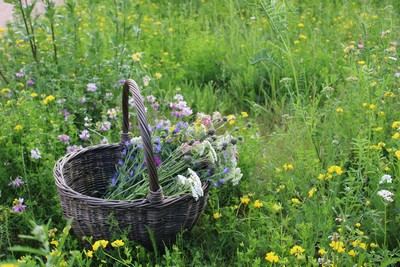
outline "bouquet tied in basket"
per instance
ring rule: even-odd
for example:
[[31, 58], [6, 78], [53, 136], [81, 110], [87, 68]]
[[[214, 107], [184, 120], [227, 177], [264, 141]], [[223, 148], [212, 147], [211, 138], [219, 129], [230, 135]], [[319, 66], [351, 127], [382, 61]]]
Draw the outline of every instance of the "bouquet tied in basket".
[[[217, 186], [230, 182], [235, 186], [242, 178], [241, 170], [237, 166], [237, 143], [242, 139], [233, 137], [233, 133], [238, 129], [231, 127], [230, 131], [223, 129], [234, 119], [220, 116], [216, 111], [212, 116], [202, 113], [197, 113], [193, 122], [184, 121], [183, 117], [193, 115], [180, 95], [175, 96], [177, 103], [171, 103], [172, 113], [179, 121], [175, 124], [165, 119], [154, 119], [154, 126], [148, 123], [143, 99], [136, 83], [132, 80], [128, 80], [124, 83], [122, 102], [123, 123], [120, 143], [92, 146], [68, 154], [59, 160], [54, 167], [54, 175], [64, 216], [72, 219], [72, 228], [78, 237], [91, 236], [96, 240], [109, 239], [114, 232], [123, 229], [128, 231], [128, 237], [150, 249], [174, 242], [176, 234], [182, 230], [192, 228], [200, 218], [206, 204], [210, 185]], [[137, 117], [140, 136], [132, 138], [128, 132], [129, 128], [129, 92], [132, 94]], [[109, 222], [112, 218], [117, 222], [118, 226], [110, 226]], [[147, 99], [154, 104], [154, 99]]]

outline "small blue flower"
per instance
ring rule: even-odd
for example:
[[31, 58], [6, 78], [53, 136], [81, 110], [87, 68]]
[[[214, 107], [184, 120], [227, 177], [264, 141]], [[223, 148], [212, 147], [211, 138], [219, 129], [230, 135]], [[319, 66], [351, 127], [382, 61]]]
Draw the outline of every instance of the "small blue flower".
[[221, 179], [218, 181], [222, 184], [225, 184], [227, 181], [227, 179]]
[[125, 144], [125, 146], [129, 147], [130, 145], [131, 147], [132, 143], [131, 141], [127, 141], [123, 144]]
[[223, 172], [225, 174], [229, 173], [230, 172], [230, 168], [225, 168]]
[[118, 164], [122, 166], [123, 164], [124, 166], [124, 160], [122, 159], [120, 159], [118, 163]]
[[215, 187], [219, 187], [219, 183], [218, 182], [214, 182], [213, 184]]

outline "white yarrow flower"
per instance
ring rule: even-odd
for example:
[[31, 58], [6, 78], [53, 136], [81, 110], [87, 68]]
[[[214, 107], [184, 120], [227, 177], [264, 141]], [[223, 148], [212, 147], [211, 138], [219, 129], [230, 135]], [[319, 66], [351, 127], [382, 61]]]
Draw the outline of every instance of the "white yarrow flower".
[[198, 177], [197, 173], [192, 170], [193, 169], [188, 168], [189, 176], [186, 181], [190, 186], [192, 191], [192, 195], [195, 199], [197, 201], [200, 196], [201, 198], [204, 194], [201, 184], [200, 178]]
[[394, 201], [393, 196], [395, 195], [391, 192], [387, 190], [381, 190], [376, 193], [386, 201], [388, 202], [392, 202]]
[[392, 183], [392, 179], [391, 175], [387, 174], [386, 174], [384, 175], [383, 175], [379, 183], [379, 184], [388, 183]]
[[31, 158], [34, 159], [39, 159], [41, 158], [41, 154], [40, 150], [36, 147], [36, 149], [31, 149]]

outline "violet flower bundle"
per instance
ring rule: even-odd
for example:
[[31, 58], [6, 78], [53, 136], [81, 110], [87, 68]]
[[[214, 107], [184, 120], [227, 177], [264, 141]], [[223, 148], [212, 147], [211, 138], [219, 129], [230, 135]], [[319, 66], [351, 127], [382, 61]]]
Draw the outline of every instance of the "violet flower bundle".
[[[242, 140], [241, 136], [237, 138], [233, 136], [238, 129], [232, 126], [233, 115], [223, 118], [219, 112], [214, 112], [212, 116], [200, 112], [193, 116], [191, 110], [180, 96], [178, 103], [169, 105], [172, 110], [171, 114], [178, 119], [174, 125], [169, 119], [154, 120], [154, 126], [148, 125], [152, 135], [154, 158], [157, 168], [159, 181], [165, 196], [174, 196], [186, 194], [191, 194], [196, 200], [203, 195], [202, 183], [207, 181], [216, 187], [226, 183], [237, 185], [242, 177], [241, 169], [237, 166], [238, 156], [237, 144]], [[122, 200], [131, 200], [143, 198], [147, 195], [149, 186], [149, 179], [146, 166], [142, 141], [139, 136], [125, 143], [125, 147], [122, 151], [114, 176], [110, 178], [110, 182], [104, 198]], [[154, 97], [150, 97], [153, 107], [160, 107], [154, 104]], [[183, 120], [194, 116], [192, 122]]]

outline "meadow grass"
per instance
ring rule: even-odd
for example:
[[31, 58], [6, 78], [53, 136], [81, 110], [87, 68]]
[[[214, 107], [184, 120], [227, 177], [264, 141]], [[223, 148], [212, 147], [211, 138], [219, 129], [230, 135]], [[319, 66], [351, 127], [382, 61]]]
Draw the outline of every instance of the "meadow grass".
[[[19, 1], [11, 0], [16, 9], [15, 21], [0, 31], [0, 146], [1, 200], [0, 239], [0, 266], [32, 265], [43, 266], [394, 266], [400, 262], [398, 228], [400, 224], [399, 207], [400, 141], [400, 69], [398, 53], [400, 3], [396, 1], [269, 1], [265, 0], [187, 1], [80, 1], [66, 0], [64, 5], [56, 8], [51, 1], [43, 1], [47, 8], [43, 17], [33, 17], [30, 6], [21, 6]], [[123, 235], [101, 242], [86, 238], [94, 246], [86, 247], [69, 231], [70, 225], [63, 218], [52, 174], [54, 163], [68, 151], [102, 143], [119, 141], [121, 80], [135, 78], [145, 95], [154, 95], [161, 104], [180, 92], [195, 112], [232, 114], [238, 117], [248, 113], [253, 126], [240, 132], [245, 141], [239, 152], [239, 163], [244, 176], [239, 185], [212, 188], [207, 206], [199, 223], [190, 231], [180, 234], [175, 245], [160, 253], [149, 252]], [[85, 129], [91, 136], [87, 139], [80, 137]]]

